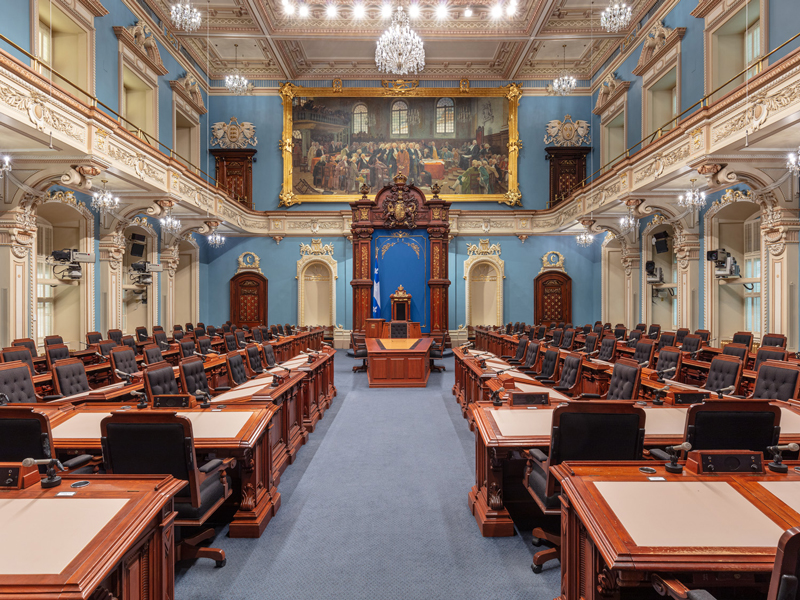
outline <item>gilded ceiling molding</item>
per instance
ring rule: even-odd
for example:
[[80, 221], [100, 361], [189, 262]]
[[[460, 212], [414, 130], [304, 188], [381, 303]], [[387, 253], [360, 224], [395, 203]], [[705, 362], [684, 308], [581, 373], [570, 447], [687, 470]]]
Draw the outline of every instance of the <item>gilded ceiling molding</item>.
[[150, 27], [145, 23], [138, 20], [135, 24], [127, 28], [119, 26], [113, 27], [115, 34], [120, 42], [125, 46], [131, 50], [149, 67], [159, 75], [163, 76], [167, 74], [168, 70], [163, 64], [156, 40]]
[[685, 36], [686, 28], [681, 27], [673, 29], [664, 26], [663, 21], [659, 21], [651, 27], [646, 36], [643, 44], [641, 54], [637, 66], [633, 70], [633, 74], [641, 76], [646, 72], [660, 59], [674, 47]]

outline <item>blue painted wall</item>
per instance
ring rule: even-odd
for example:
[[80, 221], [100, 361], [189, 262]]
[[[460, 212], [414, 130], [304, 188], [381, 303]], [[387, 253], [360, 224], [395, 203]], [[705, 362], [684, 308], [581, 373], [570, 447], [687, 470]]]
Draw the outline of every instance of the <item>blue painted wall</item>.
[[[3, 0], [3, 17], [0, 21], [0, 33], [28, 52], [33, 53], [31, 35], [31, 17], [30, 0]], [[7, 51], [27, 65], [30, 65], [30, 59], [5, 42], [0, 41], [0, 49]]]

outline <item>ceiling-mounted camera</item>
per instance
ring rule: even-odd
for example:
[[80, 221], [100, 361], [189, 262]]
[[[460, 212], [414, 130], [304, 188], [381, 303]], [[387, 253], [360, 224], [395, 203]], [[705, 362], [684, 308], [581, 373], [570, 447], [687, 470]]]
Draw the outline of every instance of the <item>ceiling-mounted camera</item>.
[[663, 283], [663, 272], [661, 267], [655, 267], [655, 261], [646, 261], [645, 265], [646, 277], [646, 282], [649, 284], [654, 284]]
[[47, 261], [47, 263], [53, 266], [53, 273], [56, 278], [64, 280], [80, 280], [82, 277], [82, 272], [81, 263], [87, 263], [91, 264], [95, 262], [95, 257], [94, 253], [82, 253], [75, 249], [65, 249], [61, 250], [53, 251]]
[[139, 285], [148, 285], [152, 284], [152, 273], [160, 272], [164, 271], [162, 265], [150, 263], [146, 261], [141, 261], [131, 264], [129, 273], [133, 282]]
[[741, 277], [740, 272], [740, 268], [733, 256], [723, 248], [707, 251], [707, 261], [714, 262], [714, 274], [715, 278], [736, 278]]

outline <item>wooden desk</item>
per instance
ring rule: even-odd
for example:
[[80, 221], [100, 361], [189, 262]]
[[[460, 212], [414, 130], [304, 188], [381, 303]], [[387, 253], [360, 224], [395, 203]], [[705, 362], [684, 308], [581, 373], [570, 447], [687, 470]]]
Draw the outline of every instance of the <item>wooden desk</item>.
[[[4, 490], [0, 499], [0, 528], [3, 532], [3, 542], [0, 546], [0, 598], [80, 599], [113, 597], [122, 600], [142, 599], [141, 590], [148, 590], [150, 600], [166, 600], [174, 598], [174, 572], [175, 550], [173, 524], [175, 517], [173, 498], [187, 483], [168, 476], [91, 476], [63, 474], [61, 486], [44, 490], [37, 484], [24, 490]], [[75, 489], [69, 485], [80, 480], [90, 480], [89, 486]], [[75, 492], [71, 498], [57, 497], [59, 492]]]
[[398, 339], [370, 338], [365, 340], [368, 353], [368, 378], [370, 387], [426, 387], [430, 372], [430, 349], [433, 342], [432, 338], [406, 338]]
[[[407, 324], [407, 334], [408, 338], [418, 338], [422, 337], [420, 323], [416, 322], [405, 321]], [[391, 322], [385, 322], [381, 325], [380, 334], [381, 335], [371, 336], [377, 338], [391, 338]]]
[[[606, 596], [618, 597], [624, 588], [652, 588], [651, 578], [655, 573], [681, 579], [691, 587], [712, 588], [721, 585], [731, 587], [755, 587], [769, 581], [778, 541], [783, 531], [800, 525], [800, 476], [791, 469], [787, 475], [767, 472], [763, 475], [741, 474], [696, 475], [684, 470], [682, 475], [668, 474], [660, 464], [650, 462], [657, 472], [647, 476], [629, 463], [603, 464], [576, 463], [559, 465], [552, 468], [562, 487], [562, 588], [560, 598], [593, 600]], [[647, 477], [661, 477], [666, 481], [651, 481]]]
[[[192, 422], [196, 450], [202, 463], [209, 454], [219, 458], [236, 457], [238, 467], [231, 471], [234, 482], [234, 495], [238, 500], [239, 507], [230, 525], [230, 537], [259, 537], [280, 505], [280, 497], [272, 470], [271, 446], [267, 440], [267, 432], [271, 429], [281, 430], [279, 408], [271, 404], [227, 405], [223, 410], [195, 408], [170, 411], [189, 418]], [[121, 408], [117, 404], [87, 404], [67, 410], [46, 410], [51, 424], [54, 446], [58, 454], [65, 457], [85, 453], [97, 455], [102, 454], [100, 422], [110, 413]], [[140, 411], [148, 412], [163, 410], [147, 408]], [[131, 408], [132, 413], [141, 409]]]

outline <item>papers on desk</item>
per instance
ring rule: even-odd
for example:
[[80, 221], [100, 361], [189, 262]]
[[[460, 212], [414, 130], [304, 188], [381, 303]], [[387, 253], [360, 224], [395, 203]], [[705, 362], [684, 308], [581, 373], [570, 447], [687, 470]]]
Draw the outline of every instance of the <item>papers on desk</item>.
[[3, 532], [0, 547], [0, 575], [56, 575], [62, 572], [96, 536], [127, 504], [128, 500], [123, 498], [73, 498], [0, 499], [0, 528]]

